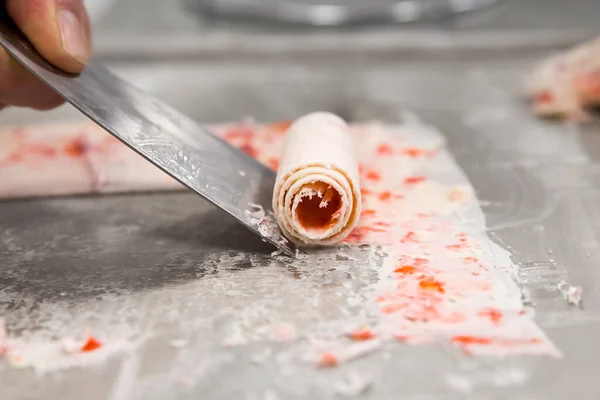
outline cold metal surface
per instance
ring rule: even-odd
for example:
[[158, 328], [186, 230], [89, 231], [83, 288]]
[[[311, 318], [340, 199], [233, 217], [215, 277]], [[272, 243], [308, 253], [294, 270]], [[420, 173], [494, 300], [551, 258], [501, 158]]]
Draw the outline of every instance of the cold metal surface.
[[[42, 398], [51, 400], [142, 399], [340, 399], [333, 391], [353, 370], [374, 379], [370, 391], [358, 399], [499, 399], [533, 400], [594, 399], [598, 388], [600, 317], [600, 211], [600, 130], [596, 124], [582, 128], [536, 120], [521, 98], [521, 81], [533, 64], [549, 51], [514, 52], [497, 50], [434, 54], [426, 53], [375, 62], [370, 60], [348, 64], [347, 53], [326, 61], [314, 59], [268, 64], [259, 60], [122, 65], [112, 65], [117, 74], [153, 92], [158, 97], [199, 121], [231, 121], [246, 113], [261, 121], [290, 118], [316, 109], [331, 110], [353, 121], [375, 118], [393, 122], [401, 108], [412, 109], [447, 135], [451, 151], [473, 184], [484, 209], [492, 239], [510, 252], [536, 311], [536, 319], [566, 357], [558, 361], [543, 357], [471, 358], [443, 345], [411, 346], [392, 343], [382, 352], [333, 370], [289, 369], [287, 345], [263, 339], [228, 348], [224, 343], [259, 334], [264, 327], [292, 323], [302, 335], [336, 318], [346, 318], [359, 312], [346, 302], [378, 278], [366, 265], [367, 253], [357, 252], [352, 263], [323, 263], [317, 253], [295, 265], [269, 257], [269, 248], [232, 221], [222, 222], [219, 212], [188, 193], [7, 202], [0, 205], [0, 316], [5, 315], [11, 334], [53, 335], [61, 337], [90, 329], [96, 334], [113, 336], [151, 333], [151, 338], [134, 352], [114, 357], [101, 365], [42, 377], [0, 364], [2, 399]], [[56, 120], [73, 116], [67, 107], [48, 114], [26, 113], [11, 109], [0, 115], [5, 122]], [[561, 279], [583, 287], [584, 308], [570, 307], [555, 289]], [[215, 103], [194, 102], [198, 92], [214, 92]], [[181, 349], [171, 345], [173, 340], [185, 341]], [[472, 384], [468, 394], [460, 383]]]
[[115, 76], [96, 61], [92, 61], [80, 75], [69, 75], [58, 70], [45, 61], [21, 33], [8, 23], [0, 23], [0, 43], [9, 53], [79, 110], [121, 141], [162, 170], [232, 216], [264, 239], [290, 255], [295, 255], [294, 246], [286, 239], [278, 228], [273, 216], [268, 214], [264, 223], [269, 228], [259, 231], [256, 219], [251, 216], [255, 204], [267, 211], [272, 211], [272, 193], [275, 182], [275, 173], [244, 153], [234, 148], [191, 119], [153, 97], [137, 89]]
[[[450, 150], [472, 182], [486, 214], [490, 235], [496, 243], [509, 250], [536, 310], [536, 319], [565, 355], [561, 360], [533, 357], [470, 359], [445, 346], [390, 346], [382, 352], [334, 370], [287, 369], [285, 345], [263, 340], [231, 348], [222, 345], [226, 338], [248, 335], [269, 324], [292, 323], [303, 333], [332, 319], [354, 314], [345, 302], [375, 279], [360, 251], [351, 265], [323, 264], [317, 254], [295, 267], [269, 257], [270, 248], [233, 221], [222, 221], [220, 212], [190, 193], [43, 200], [0, 203], [0, 315], [6, 316], [11, 334], [60, 337], [90, 330], [98, 335], [153, 334], [137, 351], [112, 358], [101, 365], [40, 377], [29, 371], [15, 371], [0, 362], [1, 400], [26, 399], [68, 400], [239, 399], [341, 399], [331, 391], [353, 370], [374, 378], [370, 391], [357, 399], [587, 400], [597, 398], [600, 363], [600, 269], [600, 130], [597, 124], [581, 128], [537, 121], [521, 99], [521, 80], [537, 60], [568, 44], [550, 48], [551, 37], [539, 51], [533, 46], [496, 46], [516, 39], [493, 30], [527, 29], [536, 37], [539, 29], [557, 28], [560, 35], [581, 26], [597, 34], [598, 0], [536, 0], [506, 1], [491, 20], [475, 14], [436, 34], [415, 35], [426, 40], [414, 42], [405, 29], [378, 40], [362, 41], [363, 35], [322, 36], [324, 52], [309, 53], [320, 42], [288, 37], [284, 47], [276, 36], [265, 43], [241, 28], [234, 34], [187, 14], [164, 0], [126, 0], [100, 24], [115, 32], [105, 49], [132, 38], [121, 50], [135, 57], [141, 43], [154, 52], [153, 64], [113, 64], [110, 69], [198, 121], [228, 122], [247, 115], [262, 121], [293, 118], [316, 109], [331, 110], [351, 120], [375, 118], [393, 121], [399, 108], [411, 108], [447, 134]], [[69, 106], [46, 114], [11, 108], [0, 113], [2, 124], [82, 118]], [[570, 307], [555, 289], [561, 278], [583, 287], [584, 308]], [[171, 54], [158, 61], [168, 47], [154, 44], [157, 37], [175, 48], [183, 31], [198, 48], [174, 61]], [[408, 51], [381, 50], [391, 40], [414, 43]], [[253, 50], [269, 47], [281, 57], [267, 61]], [[466, 30], [464, 46], [456, 46], [454, 30]], [[199, 93], [212, 93], [214, 102], [199, 102]], [[176, 348], [170, 341], [183, 339], [184, 347]], [[249, 37], [255, 45], [243, 48]]]

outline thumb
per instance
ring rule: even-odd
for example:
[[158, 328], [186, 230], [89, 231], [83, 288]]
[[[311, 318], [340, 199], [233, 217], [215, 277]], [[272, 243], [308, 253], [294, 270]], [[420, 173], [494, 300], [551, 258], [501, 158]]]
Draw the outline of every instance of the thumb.
[[6, 0], [6, 7], [10, 16], [45, 59], [66, 72], [77, 73], [83, 69], [91, 57], [91, 38], [89, 18], [81, 0]]

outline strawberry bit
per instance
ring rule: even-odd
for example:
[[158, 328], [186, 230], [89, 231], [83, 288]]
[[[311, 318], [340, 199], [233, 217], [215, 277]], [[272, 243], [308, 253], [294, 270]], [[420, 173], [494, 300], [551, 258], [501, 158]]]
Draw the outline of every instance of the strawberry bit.
[[369, 232], [378, 233], [386, 233], [387, 230], [368, 227], [363, 226], [359, 226], [352, 231], [342, 242], [348, 243], [361, 244], [366, 244], [373, 243], [374, 239], [368, 236]]
[[64, 150], [67, 155], [74, 157], [79, 157], [89, 151], [89, 147], [85, 141], [81, 138], [78, 138], [71, 141], [66, 145]]
[[429, 262], [429, 260], [424, 258], [420, 258], [418, 257], [414, 259], [415, 264], [418, 266], [424, 266], [428, 264]]
[[452, 343], [465, 347], [470, 346], [477, 346], [490, 345], [493, 343], [506, 347], [512, 347], [524, 345], [529, 344], [542, 344], [543, 340], [539, 338], [522, 338], [517, 339], [513, 338], [499, 339], [493, 339], [488, 337], [484, 337], [463, 335], [464, 336], [455, 336], [451, 339]]
[[280, 135], [281, 135], [285, 134], [292, 124], [292, 122], [290, 121], [281, 121], [279, 122], [272, 123], [266, 126], [269, 131], [274, 132]]
[[377, 154], [381, 156], [384, 156], [393, 155], [394, 152], [393, 151], [392, 147], [388, 144], [382, 144], [378, 146], [377, 150]]
[[258, 152], [255, 147], [250, 144], [251, 143], [247, 143], [240, 146], [240, 150], [241, 150], [250, 156], [254, 158], [257, 158], [259, 153]]
[[536, 96], [536, 102], [542, 104], [550, 104], [554, 101], [554, 97], [552, 93], [550, 91], [546, 90], [541, 92]]
[[367, 180], [375, 181], [376, 182], [381, 180], [381, 175], [377, 171], [371, 170], [367, 172], [365, 177], [366, 177]]
[[359, 227], [357, 228], [356, 228], [348, 235], [344, 241], [345, 242], [349, 242], [360, 243], [364, 242], [365, 232], [360, 229], [360, 227]]
[[407, 275], [408, 274], [414, 274], [417, 270], [418, 269], [414, 266], [409, 265], [405, 265], [403, 266], [398, 268], [394, 270], [395, 273], [399, 273]]
[[486, 308], [478, 313], [479, 316], [489, 318], [491, 322], [495, 325], [500, 325], [500, 323], [503, 317], [503, 313], [499, 310], [494, 308]]
[[366, 209], [361, 212], [361, 215], [362, 217], [373, 216], [376, 214], [376, 211], [372, 209]]
[[269, 159], [267, 163], [269, 167], [275, 171], [277, 171], [279, 167], [279, 160], [276, 158], [273, 157]]
[[0, 166], [3, 166], [8, 165], [12, 163], [18, 163], [24, 160], [24, 155], [19, 153], [15, 152], [14, 152], [5, 157], [4, 159], [0, 160]]
[[419, 242], [416, 237], [416, 233], [412, 231], [410, 231], [399, 241], [402, 243], [417, 243]]
[[332, 368], [337, 366], [338, 362], [337, 357], [333, 354], [328, 352], [323, 354], [319, 363], [319, 367], [328, 368]]
[[390, 199], [392, 197], [392, 193], [389, 191], [384, 191], [386, 192], [382, 192], [379, 196], [379, 199], [382, 201], [386, 201]]
[[16, 163], [24, 161], [27, 155], [45, 157], [49, 158], [55, 156], [57, 153], [56, 149], [50, 146], [42, 144], [30, 144], [21, 146], [13, 152], [5, 156], [4, 159], [0, 159], [0, 165], [7, 165], [11, 163]]
[[483, 337], [469, 336], [456, 336], [451, 339], [452, 343], [463, 345], [487, 345], [492, 343], [492, 339]]
[[428, 179], [424, 176], [414, 176], [410, 177], [406, 177], [404, 180], [404, 183], [408, 185], [421, 183], [422, 182], [426, 181]]
[[433, 150], [422, 149], [418, 148], [404, 148], [406, 149], [402, 149], [402, 154], [408, 157], [416, 158], [421, 157], [431, 157], [436, 156], [437, 152]]
[[410, 336], [406, 335], [403, 335], [397, 334], [393, 336], [395, 337], [395, 339], [400, 341], [406, 343], [410, 340]]
[[480, 290], [485, 291], [490, 291], [492, 290], [492, 286], [490, 284], [486, 283], [482, 283], [478, 285], [475, 286], [478, 287]]
[[361, 189], [361, 195], [364, 196], [368, 196], [373, 194], [373, 192], [367, 189], [363, 189], [365, 188]]
[[474, 257], [464, 257], [463, 260], [468, 263], [477, 263], [478, 261], [478, 259]]
[[373, 225], [385, 227], [389, 227], [393, 226], [389, 223], [381, 221], [376, 221], [378, 222], [374, 222]]
[[252, 128], [245, 125], [236, 125], [227, 130], [222, 136], [224, 140], [237, 147], [242, 151], [246, 153], [250, 156], [254, 158], [258, 157], [259, 153], [255, 146], [252, 144], [256, 136], [256, 130]]
[[348, 336], [351, 340], [356, 341], [364, 341], [373, 339], [375, 336], [370, 330], [366, 329], [360, 329], [360, 330], [353, 332], [349, 333]]
[[436, 291], [440, 293], [445, 293], [445, 290], [442, 283], [432, 278], [426, 278], [419, 282], [419, 287], [424, 290], [429, 290]]
[[382, 229], [374, 227], [366, 226], [364, 226], [361, 228], [358, 229], [362, 229], [366, 231], [375, 232], [384, 233], [388, 231], [386, 229]]
[[91, 352], [95, 351], [99, 349], [103, 346], [102, 343], [95, 338], [93, 337], [89, 337], [85, 343], [81, 348], [81, 352]]
[[375, 301], [378, 303], [385, 302], [390, 300], [392, 296], [388, 294], [384, 295], [382, 295], [377, 297]]
[[449, 250], [454, 250], [452, 251], [461, 250], [468, 248], [468, 245], [465, 243], [459, 243], [457, 244], [448, 245], [445, 247]]
[[415, 148], [406, 148], [402, 150], [402, 154], [406, 156], [416, 158], [422, 155], [421, 149]]
[[362, 341], [348, 345], [338, 349], [334, 352], [325, 352], [320, 358], [318, 363], [319, 367], [335, 367], [341, 364], [350, 362], [368, 355], [380, 349], [382, 344], [381, 340], [373, 339], [375, 340], [370, 340]]
[[402, 303], [393, 303], [391, 304], [385, 305], [381, 308], [381, 312], [385, 314], [391, 314], [396, 312], [401, 309], [406, 307], [406, 305]]

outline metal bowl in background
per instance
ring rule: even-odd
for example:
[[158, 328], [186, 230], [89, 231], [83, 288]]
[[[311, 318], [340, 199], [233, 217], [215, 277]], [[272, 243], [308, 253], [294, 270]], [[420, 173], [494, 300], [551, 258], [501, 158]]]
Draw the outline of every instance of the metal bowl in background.
[[118, 0], [84, 0], [84, 3], [92, 24], [98, 22], [115, 4]]
[[213, 15], [221, 17], [241, 18], [279, 23], [329, 27], [341, 26], [353, 24], [378, 23], [404, 23], [440, 19], [478, 10], [488, 7], [502, 0], [179, 0], [184, 2], [186, 8], [194, 12]]

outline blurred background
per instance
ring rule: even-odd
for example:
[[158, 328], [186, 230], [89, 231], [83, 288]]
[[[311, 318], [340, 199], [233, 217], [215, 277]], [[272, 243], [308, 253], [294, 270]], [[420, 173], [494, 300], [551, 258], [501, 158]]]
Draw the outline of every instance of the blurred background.
[[[457, 106], [456, 101], [445, 101], [468, 83], [478, 87], [467, 71], [478, 70], [494, 75], [493, 70], [503, 71], [514, 95], [519, 95], [523, 75], [537, 62], [551, 53], [568, 48], [598, 34], [600, 0], [414, 0], [85, 0], [93, 22], [95, 55], [106, 63], [113, 71], [137, 86], [152, 93], [181, 111], [202, 122], [220, 122], [252, 116], [259, 120], [288, 119], [318, 109], [330, 110], [348, 118], [372, 117], [389, 118], [379, 109], [406, 107], [416, 111], [453, 111]], [[8, 110], [2, 115], [5, 124], [82, 118], [73, 108], [65, 106], [48, 114], [19, 109]], [[439, 91], [449, 93], [449, 97], [439, 97]], [[465, 105], [472, 105], [472, 99], [465, 97]], [[456, 78], [463, 75], [466, 82]]]
[[556, 29], [573, 31], [592, 30], [598, 26], [597, 19], [600, 14], [600, 1], [594, 0], [477, 0], [251, 0], [86, 0], [90, 14], [95, 21], [99, 31], [115, 34], [137, 35], [152, 34], [178, 35], [222, 31], [237, 32], [250, 30], [255, 31], [286, 32], [293, 28], [337, 27], [337, 28], [360, 25], [370, 25], [369, 29], [423, 29], [542, 30]]

